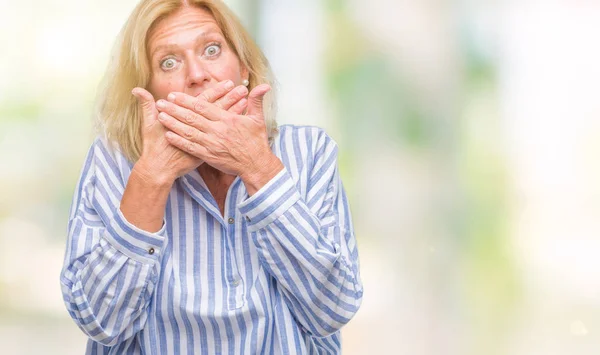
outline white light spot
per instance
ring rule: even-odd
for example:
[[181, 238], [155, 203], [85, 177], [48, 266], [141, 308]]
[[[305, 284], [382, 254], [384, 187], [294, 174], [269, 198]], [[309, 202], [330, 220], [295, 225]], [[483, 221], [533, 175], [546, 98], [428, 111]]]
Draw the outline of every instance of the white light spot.
[[571, 323], [570, 328], [571, 334], [575, 336], [584, 336], [588, 334], [588, 330], [587, 328], [583, 322], [579, 320], [578, 320]]

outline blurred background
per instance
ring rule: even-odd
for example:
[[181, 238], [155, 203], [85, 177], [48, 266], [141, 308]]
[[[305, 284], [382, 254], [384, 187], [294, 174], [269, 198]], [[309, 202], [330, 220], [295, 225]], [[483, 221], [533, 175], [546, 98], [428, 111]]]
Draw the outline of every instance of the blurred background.
[[[344, 354], [478, 355], [597, 354], [600, 350], [600, 168], [600, 1], [466, 0], [232, 0], [228, 2], [255, 36], [269, 58], [279, 82], [279, 123], [321, 125], [337, 140], [341, 149], [340, 165], [353, 210], [365, 292], [362, 309], [343, 331]], [[70, 202], [85, 154], [94, 137], [91, 122], [93, 100], [114, 39], [136, 0], [36, 0], [0, 2], [0, 342], [3, 354], [83, 354], [85, 337], [70, 319], [63, 305], [59, 284]]]

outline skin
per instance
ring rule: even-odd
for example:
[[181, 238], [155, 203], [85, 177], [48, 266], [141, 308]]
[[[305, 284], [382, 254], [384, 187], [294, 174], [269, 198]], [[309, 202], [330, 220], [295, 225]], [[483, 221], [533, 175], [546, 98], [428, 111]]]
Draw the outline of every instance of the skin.
[[185, 7], [158, 22], [149, 35], [147, 44], [152, 73], [148, 89], [136, 88], [131, 92], [138, 100], [143, 116], [143, 147], [141, 156], [134, 166], [123, 195], [120, 208], [126, 219], [139, 228], [155, 233], [162, 227], [166, 203], [171, 186], [177, 178], [195, 169], [199, 171], [223, 214], [226, 194], [236, 176], [240, 176], [250, 196], [256, 192], [283, 169], [283, 163], [270, 151], [263, 113], [263, 97], [271, 88], [267, 85], [259, 85], [249, 93], [246, 87], [240, 85], [248, 76], [247, 69], [242, 66], [233, 49], [229, 47], [217, 23], [209, 12], [195, 7]]

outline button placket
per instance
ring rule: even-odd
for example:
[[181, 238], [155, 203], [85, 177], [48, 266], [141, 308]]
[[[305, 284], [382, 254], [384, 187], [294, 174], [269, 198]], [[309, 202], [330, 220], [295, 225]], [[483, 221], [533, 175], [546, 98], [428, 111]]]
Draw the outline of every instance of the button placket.
[[[236, 222], [236, 218], [243, 218], [243, 216], [238, 215], [237, 205], [240, 201], [239, 200], [241, 194], [237, 194], [238, 198], [237, 199], [238, 201], [228, 200], [229, 217], [226, 219], [227, 223], [225, 229], [227, 234], [226, 238], [231, 256], [227, 271], [228, 275], [227, 280], [228, 285], [227, 289], [228, 299], [228, 306], [231, 310], [241, 308], [244, 303], [244, 282], [241, 277], [238, 262], [243, 263], [243, 250], [241, 246], [240, 238], [237, 234], [241, 233], [241, 227]], [[233, 188], [240, 188], [241, 184], [236, 184]]]
[[[228, 220], [229, 225], [227, 229], [227, 237], [229, 249], [231, 253], [229, 276], [228, 281], [230, 286], [229, 291], [234, 293], [234, 298], [237, 299], [238, 297], [239, 289], [242, 282], [239, 272], [238, 261], [239, 257], [238, 253], [239, 243], [236, 243], [236, 233], [235, 220], [232, 216]], [[232, 307], [235, 305], [231, 305]]]

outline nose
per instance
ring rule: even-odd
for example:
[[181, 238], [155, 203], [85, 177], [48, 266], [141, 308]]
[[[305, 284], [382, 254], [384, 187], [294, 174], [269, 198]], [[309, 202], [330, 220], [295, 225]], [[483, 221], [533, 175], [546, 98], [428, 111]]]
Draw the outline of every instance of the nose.
[[192, 89], [196, 87], [201, 87], [210, 81], [210, 75], [201, 59], [193, 55], [189, 55], [187, 62], [187, 73], [186, 86]]

